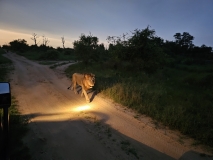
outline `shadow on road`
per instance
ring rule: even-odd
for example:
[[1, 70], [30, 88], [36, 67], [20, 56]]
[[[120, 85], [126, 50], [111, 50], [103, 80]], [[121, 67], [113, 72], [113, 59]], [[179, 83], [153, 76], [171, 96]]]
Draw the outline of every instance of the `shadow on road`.
[[[25, 140], [31, 150], [31, 155], [38, 159], [51, 158], [56, 155], [62, 159], [79, 159], [84, 160], [105, 159], [132, 159], [130, 160], [139, 159], [148, 159], [157, 160], [161, 159], [166, 160], [173, 160], [173, 158], [152, 148], [133, 139], [126, 136], [115, 130], [110, 126], [105, 123], [108, 119], [108, 116], [98, 112], [93, 112], [91, 113], [104, 118], [99, 120], [92, 116], [88, 115], [83, 115], [85, 113], [78, 113], [82, 114], [82, 118], [78, 120], [54, 121], [44, 121], [32, 122], [28, 124], [32, 129], [26, 137]], [[34, 113], [36, 114], [23, 115], [29, 117], [29, 120], [41, 116], [49, 116], [58, 115], [58, 113], [54, 114], [48, 114]]]
[[213, 160], [213, 156], [211, 156], [204, 154], [193, 151], [189, 151], [185, 153], [178, 159], [181, 160]]

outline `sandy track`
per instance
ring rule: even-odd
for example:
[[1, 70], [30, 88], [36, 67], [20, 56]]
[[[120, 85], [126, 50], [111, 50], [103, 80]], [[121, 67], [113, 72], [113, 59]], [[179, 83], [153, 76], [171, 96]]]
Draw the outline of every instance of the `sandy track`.
[[63, 67], [59, 67], [54, 70], [50, 69], [49, 66], [41, 65], [35, 62], [26, 59], [13, 53], [8, 53], [4, 55], [13, 61], [15, 69], [13, 74], [11, 74], [11, 85], [12, 93], [17, 99], [20, 107], [20, 111], [23, 115], [27, 115], [30, 119], [29, 125], [31, 129], [24, 141], [29, 146], [32, 157], [36, 160], [110, 160], [118, 159], [119, 160], [132, 159], [130, 160], [139, 159], [172, 159], [212, 159], [212, 157], [206, 157], [200, 156], [198, 152], [204, 152], [200, 147], [196, 146], [196, 148], [190, 146], [191, 140], [187, 138], [185, 143], [178, 141], [179, 134], [164, 127], [157, 127], [152, 123], [151, 119], [143, 116], [136, 116], [139, 118], [134, 118], [136, 114], [128, 109], [112, 102], [100, 96], [95, 96], [91, 92], [88, 97], [94, 97], [91, 103], [87, 104], [84, 97], [80, 97], [80, 95], [76, 95], [71, 91], [66, 89], [70, 85], [70, 81], [63, 73]]

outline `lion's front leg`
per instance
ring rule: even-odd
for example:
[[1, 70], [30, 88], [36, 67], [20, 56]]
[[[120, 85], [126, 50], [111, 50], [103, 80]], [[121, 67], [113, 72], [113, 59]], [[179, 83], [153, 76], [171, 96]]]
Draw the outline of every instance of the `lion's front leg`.
[[86, 90], [82, 87], [82, 91], [81, 95], [83, 96], [84, 93], [85, 98], [87, 103], [91, 102], [90, 101], [87, 94]]

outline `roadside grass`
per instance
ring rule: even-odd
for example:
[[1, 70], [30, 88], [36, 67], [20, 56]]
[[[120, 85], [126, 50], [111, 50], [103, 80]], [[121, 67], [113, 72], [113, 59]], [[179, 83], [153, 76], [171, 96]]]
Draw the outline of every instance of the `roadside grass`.
[[59, 61], [70, 60], [76, 60], [76, 57], [74, 53], [70, 54], [64, 54], [63, 50], [62, 52], [61, 52], [51, 49], [50, 50], [44, 51], [35, 50], [31, 50], [24, 52], [17, 52], [17, 54], [18, 54], [27, 58], [27, 59], [34, 60], [43, 60], [50, 61], [55, 60]]
[[0, 50], [0, 54], [4, 54], [5, 52], [1, 47]]
[[4, 50], [0, 48], [0, 64], [10, 64], [13, 62], [11, 60], [6, 58], [7, 57], [5, 57], [1, 55], [6, 53]]
[[75, 62], [76, 58], [76, 55], [74, 53], [67, 55], [62, 52], [59, 52], [59, 60], [74, 60]]
[[124, 69], [114, 70], [101, 64], [91, 64], [87, 66], [80, 63], [71, 65], [66, 69], [67, 76], [70, 77], [75, 72], [79, 72], [84, 73], [91, 72], [96, 75], [96, 84], [94, 89], [99, 93], [111, 98], [115, 101], [136, 110], [140, 113], [145, 114], [173, 129], [177, 129], [182, 133], [191, 137], [203, 144], [213, 147], [213, 120], [212, 116], [213, 110], [213, 73], [210, 71], [213, 65], [193, 66], [182, 65], [171, 68], [166, 67], [152, 74], [146, 74], [142, 72], [130, 71]]
[[67, 62], [57, 63], [50, 66], [51, 69], [53, 69], [59, 66], [65, 65], [70, 63], [70, 61]]
[[9, 59], [8, 59], [1, 54], [3, 54], [6, 52], [2, 49], [0, 49], [0, 81], [5, 81], [6, 80], [6, 76], [10, 70], [11, 67], [7, 67], [10, 66], [12, 63], [13, 62]]
[[36, 51], [34, 50], [30, 50], [32, 51], [20, 52], [15, 52], [18, 54], [25, 57], [26, 58], [32, 60], [38, 60], [41, 55], [43, 52]]
[[46, 65], [52, 65], [58, 63], [55, 61], [40, 61], [39, 64]]
[[[16, 99], [13, 96], [12, 99], [12, 103], [9, 109], [9, 144], [10, 156], [10, 160], [21, 160], [25, 159], [30, 160], [31, 158], [29, 154], [28, 148], [23, 144], [22, 139], [24, 137], [28, 130], [27, 126], [28, 120], [19, 113]], [[0, 48], [0, 81], [3, 82], [10, 81], [6, 79], [8, 74], [11, 70], [11, 67], [12, 61], [2, 56], [2, 52], [3, 53]], [[2, 131], [0, 127], [0, 144], [2, 144], [2, 138], [1, 140], [2, 135]], [[0, 109], [0, 115], [4, 114], [3, 113], [2, 109]], [[0, 125], [1, 123], [1, 115], [0, 117]], [[1, 155], [1, 150], [0, 153]]]
[[70, 63], [75, 61], [67, 61], [65, 62], [61, 61], [63, 62], [59, 61], [42, 61], [40, 62], [39, 63], [39, 64], [46, 65], [50, 65], [50, 68], [53, 69], [59, 66], [65, 65]]

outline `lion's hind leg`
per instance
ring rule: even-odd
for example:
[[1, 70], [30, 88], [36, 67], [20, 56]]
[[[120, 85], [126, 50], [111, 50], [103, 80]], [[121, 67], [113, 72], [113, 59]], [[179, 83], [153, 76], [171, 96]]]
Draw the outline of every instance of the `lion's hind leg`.
[[73, 90], [75, 94], [77, 94], [76, 87], [76, 82], [74, 74], [72, 77], [70, 88], [71, 86], [71, 90]]
[[83, 92], [83, 88], [81, 92], [81, 96], [82, 98], [84, 93]]
[[77, 94], [76, 87], [76, 83], [75, 81], [72, 85], [71, 89], [74, 90], [74, 93]]

